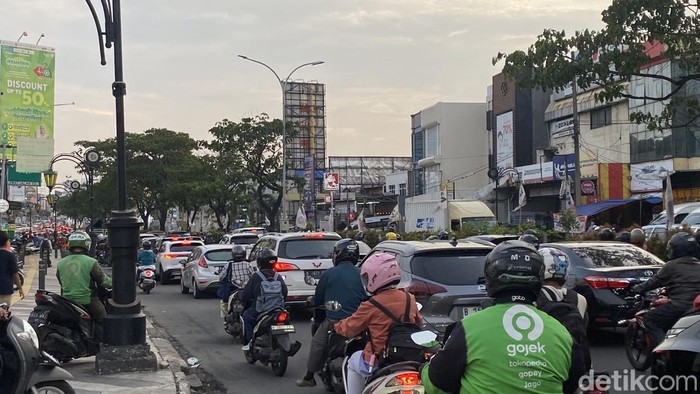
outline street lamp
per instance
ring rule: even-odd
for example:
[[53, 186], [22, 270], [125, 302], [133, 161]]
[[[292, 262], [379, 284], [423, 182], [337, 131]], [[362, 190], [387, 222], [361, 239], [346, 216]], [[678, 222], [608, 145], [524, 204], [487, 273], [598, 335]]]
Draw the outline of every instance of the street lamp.
[[45, 197], [50, 206], [51, 205], [53, 210], [54, 216], [53, 237], [53, 241], [55, 253], [54, 257], [57, 258], [58, 256], [58, 251], [56, 247], [57, 239], [57, 204], [59, 197], [54, 194], [50, 194]]
[[[293, 73], [305, 66], [314, 66], [324, 64], [324, 61], [315, 61], [302, 64], [293, 69], [285, 79], [281, 79], [275, 70], [263, 62], [239, 54], [238, 57], [243, 59], [263, 66], [272, 72], [278, 81], [282, 90], [282, 113], [283, 135], [282, 148], [283, 152], [282, 187], [282, 206], [279, 225], [281, 230], [287, 230], [288, 224], [286, 189], [287, 183], [286, 179], [287, 175], [286, 160], [286, 145], [286, 85]], [[284, 220], [284, 228], [282, 228], [282, 220]]]
[[50, 192], [52, 191], [53, 187], [55, 187], [57, 179], [58, 173], [52, 169], [47, 170], [49, 171], [44, 172], [44, 180], [49, 191]]

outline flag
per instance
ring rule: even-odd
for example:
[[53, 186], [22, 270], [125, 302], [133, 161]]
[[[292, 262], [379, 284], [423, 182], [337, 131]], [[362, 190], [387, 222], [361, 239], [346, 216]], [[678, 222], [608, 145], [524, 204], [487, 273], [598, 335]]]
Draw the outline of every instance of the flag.
[[525, 206], [527, 202], [527, 198], [523, 183], [520, 183], [519, 196], [519, 205], [512, 211], [517, 211], [521, 209]]
[[674, 223], [674, 202], [671, 181], [671, 173], [667, 172], [666, 182], [665, 199], [665, 208], [666, 212], [667, 224], [666, 222], [667, 230], [670, 231]]
[[368, 230], [367, 223], [366, 225], [365, 219], [364, 208], [358, 216], [357, 222], [358, 224], [358, 230], [360, 231], [367, 232]]
[[302, 206], [300, 206], [297, 213], [295, 222], [296, 226], [297, 227], [302, 229], [306, 228], [307, 222], [307, 218], [303, 210]]
[[389, 221], [389, 223], [400, 222], [402, 218], [399, 211], [399, 206], [397, 203], [393, 209], [390, 214]]

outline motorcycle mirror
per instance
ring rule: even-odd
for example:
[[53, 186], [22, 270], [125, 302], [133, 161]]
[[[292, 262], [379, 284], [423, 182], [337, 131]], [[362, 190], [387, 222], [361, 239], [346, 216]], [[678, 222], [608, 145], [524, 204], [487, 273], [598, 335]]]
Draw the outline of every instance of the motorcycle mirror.
[[331, 311], [339, 311], [342, 309], [342, 305], [337, 301], [326, 301], [324, 305], [326, 310]]
[[434, 343], [437, 339], [437, 335], [430, 331], [422, 331], [411, 334], [411, 338], [413, 342], [419, 345], [426, 347], [430, 347], [434, 345]]
[[416, 301], [417, 308], [419, 312], [423, 307], [423, 305], [421, 303], [417, 302]]

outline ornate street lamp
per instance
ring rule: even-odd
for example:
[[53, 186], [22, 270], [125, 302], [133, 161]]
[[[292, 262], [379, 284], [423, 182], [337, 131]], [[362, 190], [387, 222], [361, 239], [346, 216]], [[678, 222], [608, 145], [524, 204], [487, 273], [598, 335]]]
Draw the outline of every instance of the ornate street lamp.
[[[44, 172], [44, 180], [48, 189], [50, 193], [55, 186], [57, 181], [57, 179], [58, 173], [52, 169], [47, 170], [49, 171]], [[47, 201], [49, 201], [48, 199], [47, 197]]]

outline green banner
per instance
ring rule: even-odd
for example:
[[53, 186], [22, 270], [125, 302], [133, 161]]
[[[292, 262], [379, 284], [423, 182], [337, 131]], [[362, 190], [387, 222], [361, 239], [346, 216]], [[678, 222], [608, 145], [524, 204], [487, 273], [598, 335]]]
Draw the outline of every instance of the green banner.
[[12, 185], [21, 186], [41, 186], [42, 174], [40, 173], [27, 173], [17, 172], [16, 169], [15, 163], [7, 163], [8, 177], [8, 184]]
[[0, 103], [0, 144], [16, 145], [18, 136], [35, 139], [53, 139], [54, 133], [54, 84], [55, 54], [53, 49], [29, 45], [0, 41]]

